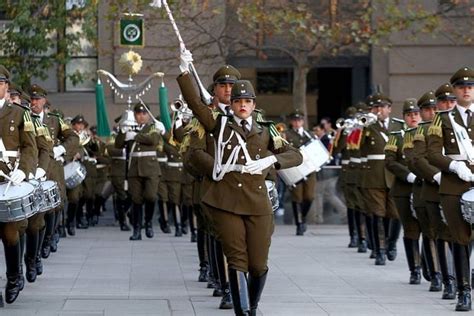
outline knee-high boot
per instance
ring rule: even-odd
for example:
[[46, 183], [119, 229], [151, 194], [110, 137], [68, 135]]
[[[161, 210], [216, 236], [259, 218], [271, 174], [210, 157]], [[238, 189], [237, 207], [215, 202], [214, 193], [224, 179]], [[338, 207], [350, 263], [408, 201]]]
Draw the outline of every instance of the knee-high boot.
[[409, 239], [404, 237], [403, 239], [408, 266], [409, 266], [410, 274], [409, 284], [420, 284], [421, 280], [420, 266], [421, 264], [419, 247], [418, 240]]
[[469, 246], [461, 245], [457, 243], [453, 243], [453, 252], [455, 269], [456, 273], [458, 294], [458, 299], [455, 310], [458, 311], [471, 311], [471, 290], [470, 281], [471, 275], [469, 256]]
[[268, 272], [268, 270], [263, 275], [258, 277], [254, 277], [250, 274], [249, 273], [248, 283], [249, 293], [250, 309], [251, 307], [250, 315], [252, 316], [256, 316], [256, 313], [260, 299], [262, 293], [265, 285]]
[[26, 277], [27, 281], [31, 283], [35, 282], [37, 276], [36, 261], [36, 257], [38, 253], [39, 245], [39, 232], [38, 231], [28, 234], [27, 238], [26, 247], [26, 251], [24, 257], [25, 264], [26, 268]]
[[429, 290], [431, 292], [437, 292], [442, 290], [442, 285], [440, 269], [440, 263], [439, 265], [437, 250], [435, 241], [426, 237], [423, 237], [423, 244], [425, 252], [425, 257], [427, 261], [431, 275], [431, 284]]
[[140, 204], [133, 203], [133, 211], [132, 215], [133, 221], [133, 232], [132, 236], [130, 236], [129, 240], [140, 240], [142, 239], [141, 235], [141, 231], [143, 218], [143, 206], [144, 205]]
[[164, 234], [165, 232], [166, 234], [171, 233], [171, 231], [168, 220], [169, 208], [170, 203], [165, 204], [162, 200], [158, 200], [158, 207], [160, 215], [159, 220], [160, 228]]
[[194, 207], [192, 206], [188, 206], [188, 217], [191, 236], [190, 237], [190, 241], [192, 242], [196, 242], [197, 240], [197, 233], [196, 235], [197, 227], [197, 221], [196, 216], [194, 213]]
[[230, 286], [233, 304], [234, 310], [236, 316], [246, 316], [250, 315], [250, 303], [248, 289], [247, 278], [245, 273], [231, 268], [229, 270], [229, 276]]
[[208, 260], [207, 248], [207, 244], [208, 240], [207, 235], [203, 230], [198, 228], [197, 233], [197, 246], [199, 261], [200, 268], [199, 273], [198, 282], [207, 282], [208, 280], [209, 265]]
[[354, 219], [356, 227], [358, 240], [358, 252], [361, 253], [365, 253], [367, 252], [366, 229], [365, 220], [364, 222], [363, 214], [359, 211], [355, 210], [354, 213]]
[[169, 202], [168, 205], [168, 209], [172, 211], [175, 225], [175, 236], [177, 237], [181, 237], [183, 232], [182, 230], [181, 213], [179, 206], [173, 203]]
[[301, 203], [292, 202], [292, 206], [294, 217], [295, 222], [296, 226], [296, 234], [297, 236], [301, 236], [304, 235], [304, 230], [302, 220], [301, 207]]
[[397, 253], [397, 241], [398, 241], [401, 229], [401, 224], [400, 220], [396, 219], [391, 219], [390, 218], [388, 227], [389, 227], [387, 242], [387, 258], [389, 261], [393, 261], [396, 259]]
[[152, 202], [149, 201], [145, 202], [145, 233], [147, 238], [152, 238], [154, 237], [153, 224], [153, 218], [155, 207], [155, 203], [154, 201]]
[[70, 236], [74, 236], [75, 234], [75, 225], [76, 215], [78, 204], [76, 203], [68, 203], [67, 214], [67, 222], [66, 226], [67, 228], [67, 232]]
[[40, 244], [37, 246], [40, 247], [41, 253], [41, 257], [45, 259], [49, 257], [51, 250], [51, 246], [54, 232], [56, 216], [55, 217], [55, 212], [52, 212], [45, 214], [44, 218], [45, 222], [45, 226], [44, 239], [40, 240]]
[[350, 208], [347, 208], [347, 213], [348, 227], [350, 239], [350, 241], [348, 245], [348, 248], [354, 248], [358, 247], [358, 241], [357, 237], [356, 224], [355, 213], [356, 211]]
[[383, 220], [384, 219], [375, 215], [374, 215], [372, 220], [373, 222], [374, 237], [375, 253], [376, 256], [375, 261], [375, 265], [385, 265], [386, 256], [385, 239], [385, 230]]
[[5, 301], [9, 304], [13, 303], [17, 298], [21, 289], [20, 283], [20, 279], [21, 247], [19, 242], [12, 246], [8, 245], [4, 242], [4, 246], [6, 265], [6, 270], [7, 282], [5, 288]]
[[446, 241], [438, 239], [437, 242], [437, 250], [440, 264], [440, 268], [442, 276], [444, 288], [442, 296], [442, 299], [455, 299], [456, 290], [454, 286], [455, 282], [455, 278], [449, 266], [448, 261], [448, 256], [452, 256], [449, 247], [449, 243]]
[[369, 258], [374, 259], [375, 257], [375, 240], [373, 226], [373, 217], [370, 215], [365, 214], [365, 220], [367, 231], [367, 237], [368, 243], [367, 245], [368, 247], [371, 251]]
[[229, 285], [227, 265], [226, 259], [224, 255], [221, 243], [216, 241], [215, 246], [215, 250], [217, 266], [218, 268], [219, 282], [221, 286], [222, 294], [222, 298], [218, 309], [232, 309], [232, 300], [230, 292]]

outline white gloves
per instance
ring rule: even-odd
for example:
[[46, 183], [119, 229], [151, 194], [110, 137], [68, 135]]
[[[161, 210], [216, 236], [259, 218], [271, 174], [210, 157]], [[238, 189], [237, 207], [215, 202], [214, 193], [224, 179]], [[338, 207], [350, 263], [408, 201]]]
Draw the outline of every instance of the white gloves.
[[134, 140], [137, 134], [136, 132], [132, 131], [128, 131], [127, 133], [126, 131], [125, 137], [125, 141], [127, 141]]
[[440, 185], [441, 179], [441, 172], [439, 172], [433, 176], [433, 180], [439, 185]]
[[410, 172], [407, 177], [406, 180], [409, 183], [414, 183], [416, 179], [416, 175]]
[[179, 65], [180, 70], [182, 73], [187, 72], [189, 72], [189, 65], [193, 60], [192, 55], [190, 51], [186, 49], [182, 53], [181, 51], [180, 60], [180, 67]]
[[58, 145], [53, 147], [54, 158], [56, 161], [60, 157], [65, 153], [66, 153], [66, 149], [61, 145]]
[[460, 179], [467, 182], [472, 182], [470, 181], [474, 180], [474, 175], [464, 162], [460, 161], [455, 161], [455, 160], [451, 162], [449, 166], [449, 170], [457, 174]]
[[45, 170], [41, 168], [37, 168], [35, 173], [34, 178], [37, 179], [37, 180], [42, 178], [45, 177], [46, 173], [46, 171]]
[[245, 165], [245, 170], [246, 170], [251, 174], [260, 174], [262, 171], [271, 166], [277, 161], [276, 157], [273, 155], [261, 159], [248, 161]]
[[26, 175], [22, 170], [18, 169], [10, 173], [10, 178], [14, 185], [19, 185], [20, 183], [26, 179]]
[[155, 121], [155, 128], [160, 131], [158, 132], [162, 135], [165, 134], [166, 130], [164, 124], [160, 121], [156, 120], [158, 121]]

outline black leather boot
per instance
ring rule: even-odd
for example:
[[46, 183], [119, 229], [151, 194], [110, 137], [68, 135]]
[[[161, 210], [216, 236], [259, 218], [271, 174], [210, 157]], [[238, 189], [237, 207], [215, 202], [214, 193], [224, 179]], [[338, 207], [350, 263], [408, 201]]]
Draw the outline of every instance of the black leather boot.
[[386, 263], [386, 259], [385, 236], [385, 231], [383, 222], [383, 218], [374, 215], [373, 218], [374, 242], [375, 250], [375, 265], [385, 265]]
[[167, 234], [171, 233], [171, 231], [168, 220], [169, 207], [167, 207], [171, 204], [169, 203], [168, 202], [165, 209], [165, 204], [162, 200], [158, 200], [158, 207], [160, 215], [159, 219], [160, 229], [161, 229], [163, 233]]
[[143, 209], [141, 204], [135, 204], [134, 202], [132, 212], [133, 212], [132, 216], [133, 220], [133, 232], [132, 236], [130, 236], [129, 240], [142, 240], [141, 233], [143, 213]]
[[20, 241], [20, 275], [19, 279], [20, 291], [22, 291], [24, 289], [25, 281], [24, 273], [23, 264], [21, 260], [24, 257], [26, 245], [26, 239], [27, 241], [26, 233], [24, 233], [20, 235], [19, 243]]
[[43, 237], [42, 241], [40, 238], [38, 247], [40, 248], [42, 258], [48, 258], [50, 254], [51, 250], [52, 236], [54, 232], [55, 218], [55, 214], [56, 213], [52, 212], [50, 213], [46, 213], [44, 217], [45, 224]]
[[186, 205], [182, 205], [178, 208], [180, 209], [181, 217], [181, 226], [182, 234], [186, 235], [188, 232], [188, 206]]
[[365, 217], [365, 221], [367, 232], [367, 248], [371, 250], [369, 258], [371, 259], [375, 259], [376, 255], [375, 254], [375, 240], [373, 230], [373, 217], [369, 215], [365, 214], [364, 217]]
[[152, 238], [154, 237], [153, 224], [153, 219], [155, 203], [154, 201], [152, 202], [145, 202], [145, 233], [147, 238]]
[[194, 207], [192, 206], [188, 206], [188, 216], [190, 231], [191, 234], [190, 239], [191, 242], [197, 242], [197, 222], [196, 217], [194, 213]]
[[198, 282], [208, 282], [208, 274], [209, 270], [207, 265], [202, 265], [199, 270]]
[[35, 282], [37, 276], [36, 261], [36, 257], [38, 252], [39, 242], [39, 232], [35, 232], [37, 233], [28, 234], [27, 239], [25, 256], [24, 256], [26, 271], [26, 277], [27, 281], [31, 283]]
[[303, 200], [303, 201], [300, 206], [301, 214], [301, 220], [303, 233], [305, 233], [307, 230], [307, 215], [309, 212], [311, 207], [312, 201]]
[[232, 298], [234, 310], [236, 316], [246, 316], [250, 315], [250, 304], [249, 293], [246, 274], [244, 272], [229, 268], [229, 275], [230, 287]]
[[101, 214], [102, 205], [103, 205], [105, 201], [103, 197], [101, 195], [97, 195], [95, 198], [94, 203], [94, 216], [92, 220], [93, 225], [97, 225], [99, 222], [99, 217], [100, 217], [102, 213]]
[[183, 233], [182, 231], [181, 222], [181, 212], [178, 206], [173, 203], [169, 202], [168, 205], [168, 209], [172, 211], [175, 225], [175, 237], [181, 237]]
[[469, 247], [455, 243], [454, 242], [453, 248], [453, 252], [454, 262], [457, 279], [458, 299], [455, 310], [458, 311], [471, 311], [471, 289], [470, 282], [471, 274], [469, 258]]
[[423, 236], [423, 244], [425, 252], [425, 258], [426, 258], [430, 273], [431, 283], [429, 290], [431, 292], [437, 292], [442, 291], [442, 285], [440, 269], [435, 241], [427, 238]]
[[301, 205], [300, 203], [292, 202], [292, 207], [294, 216], [294, 220], [296, 225], [296, 235], [299, 236], [303, 236], [304, 234], [304, 229], [302, 221], [302, 217], [300, 209]]
[[358, 237], [357, 243], [358, 253], [366, 253], [367, 251], [367, 242], [366, 238], [367, 238], [365, 222], [362, 213], [359, 211], [355, 210], [354, 213], [354, 218], [355, 226], [357, 233], [357, 239]]
[[66, 226], [68, 235], [73, 236], [75, 236], [75, 223], [77, 208], [77, 204], [75, 203], [68, 203], [67, 216], [67, 222]]
[[401, 229], [401, 224], [400, 220], [396, 219], [390, 219], [389, 226], [388, 236], [387, 241], [387, 258], [389, 261], [393, 261], [396, 259], [397, 253], [397, 241], [398, 241]]
[[207, 282], [208, 280], [208, 273], [209, 267], [207, 249], [207, 239], [208, 239], [206, 234], [203, 230], [199, 229], [197, 231], [197, 244], [198, 254], [200, 266], [198, 281], [201, 282]]
[[403, 238], [404, 246], [410, 273], [409, 284], [420, 284], [421, 280], [420, 265], [421, 264], [420, 259], [419, 247], [418, 240], [409, 239], [407, 238]]
[[118, 199], [117, 199], [116, 203], [118, 220], [120, 225], [120, 230], [123, 231], [130, 231], [130, 227], [128, 226], [126, 222], [126, 218], [125, 213], [126, 213], [125, 206], [125, 201]]
[[455, 284], [454, 286], [455, 281], [455, 277], [451, 272], [448, 263], [448, 256], [452, 256], [449, 247], [449, 243], [446, 241], [438, 239], [437, 242], [437, 250], [440, 264], [440, 268], [442, 276], [444, 288], [442, 296], [442, 299], [455, 299], [456, 295]]
[[13, 303], [17, 298], [21, 290], [20, 283], [20, 269], [21, 257], [21, 247], [18, 241], [17, 244], [12, 246], [7, 246], [4, 242], [4, 246], [6, 265], [6, 270], [7, 282], [5, 288], [5, 301], [9, 304]]
[[215, 249], [214, 242], [215, 244], [215, 239], [212, 235], [208, 235], [208, 240], [207, 247], [208, 245], [209, 264], [209, 268], [210, 266], [208, 281], [207, 288], [216, 288], [216, 279], [218, 276], [216, 260], [215, 255]]
[[57, 252], [58, 245], [60, 237], [59, 230], [60, 212], [56, 211], [55, 213], [54, 211], [54, 219], [53, 234], [51, 240], [50, 248], [50, 252], [54, 252], [53, 253]]
[[227, 263], [223, 251], [221, 242], [215, 241], [215, 250], [217, 266], [218, 269], [219, 283], [221, 286], [222, 297], [221, 302], [218, 309], [232, 309], [232, 298], [230, 293], [227, 267]]
[[348, 227], [350, 239], [350, 241], [348, 245], [348, 248], [357, 248], [358, 246], [358, 238], [356, 228], [355, 212], [353, 209], [347, 208], [347, 215]]
[[84, 207], [85, 203], [87, 205], [86, 201], [83, 199], [81, 199], [80, 204], [79, 202], [78, 207], [76, 213], [76, 228], [79, 229], [88, 229], [89, 226], [87, 221], [84, 217]]
[[[41, 256], [41, 248], [40, 250], [38, 246], [36, 257], [35, 263], [36, 261], [36, 267], [37, 275], [42, 275], [43, 271], [43, 266]], [[39, 241], [43, 240], [45, 237], [46, 229], [44, 228], [39, 231]]]
[[249, 298], [251, 311], [250, 314], [252, 316], [256, 316], [256, 313], [260, 299], [262, 293], [264, 288], [268, 272], [268, 270], [263, 275], [258, 277], [253, 277], [250, 273], [248, 278]]
[[219, 305], [219, 309], [228, 310], [226, 309], [231, 309], [233, 308], [233, 304], [232, 297], [230, 290], [230, 286], [229, 283], [225, 283], [222, 287], [221, 285], [222, 291], [222, 297], [221, 301]]
[[[85, 223], [87, 223], [87, 228], [95, 226], [94, 213], [94, 199], [88, 199], [86, 202], [86, 219]], [[80, 222], [79, 219], [78, 222]]]

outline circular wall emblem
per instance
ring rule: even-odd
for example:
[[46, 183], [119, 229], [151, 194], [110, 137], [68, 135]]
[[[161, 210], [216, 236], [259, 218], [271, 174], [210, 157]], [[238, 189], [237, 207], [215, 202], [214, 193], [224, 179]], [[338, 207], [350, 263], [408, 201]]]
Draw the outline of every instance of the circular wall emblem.
[[128, 24], [123, 30], [123, 35], [126, 40], [130, 42], [133, 42], [139, 39], [141, 34], [140, 28], [137, 25], [133, 24]]

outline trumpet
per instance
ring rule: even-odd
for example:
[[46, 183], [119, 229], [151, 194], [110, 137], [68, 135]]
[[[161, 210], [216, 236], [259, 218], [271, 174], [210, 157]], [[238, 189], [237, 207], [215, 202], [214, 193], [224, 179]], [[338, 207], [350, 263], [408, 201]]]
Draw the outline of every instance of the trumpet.
[[346, 129], [350, 129], [354, 128], [357, 124], [357, 121], [354, 119], [350, 118], [346, 119], [342, 118], [339, 118], [336, 122], [335, 124], [338, 130], [343, 128]]
[[361, 114], [357, 116], [357, 119], [360, 126], [366, 127], [376, 122], [377, 122], [377, 117], [375, 114], [371, 113], [367, 113], [365, 114]]
[[286, 132], [287, 128], [286, 124], [282, 122], [278, 123], [275, 126], [277, 130], [280, 134], [282, 134]]
[[180, 93], [179, 97], [174, 100], [170, 107], [172, 111], [176, 113], [176, 115], [181, 116], [183, 120], [188, 121], [193, 117], [193, 113], [192, 112], [189, 108], [187, 104], [182, 97]]

